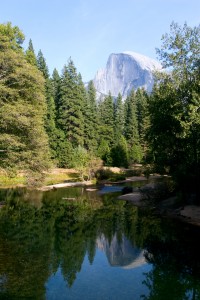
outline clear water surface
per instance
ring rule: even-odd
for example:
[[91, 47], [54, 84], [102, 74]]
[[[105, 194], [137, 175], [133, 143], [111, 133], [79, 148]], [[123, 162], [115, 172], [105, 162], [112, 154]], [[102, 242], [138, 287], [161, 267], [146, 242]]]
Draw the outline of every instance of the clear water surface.
[[121, 186], [106, 188], [90, 191], [86, 188], [78, 187], [43, 192], [20, 189], [0, 190], [1, 207], [0, 212], [0, 299], [39, 299], [56, 300], [75, 299], [79, 300], [100, 299], [132, 299], [171, 300], [200, 299], [200, 248], [197, 243], [200, 236], [200, 231], [198, 227], [194, 227], [157, 216], [153, 211], [137, 208], [127, 202], [118, 200], [117, 196], [121, 194]]

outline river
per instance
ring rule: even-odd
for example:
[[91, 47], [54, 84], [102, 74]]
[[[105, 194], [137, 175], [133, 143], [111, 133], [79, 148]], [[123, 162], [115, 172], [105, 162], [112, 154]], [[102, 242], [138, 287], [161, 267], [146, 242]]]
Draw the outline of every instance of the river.
[[165, 218], [161, 218], [148, 209], [138, 208], [127, 202], [116, 199], [120, 195], [121, 185], [93, 190], [81, 187], [65, 188], [45, 192], [29, 190], [24, 188], [16, 189], [0, 190], [0, 200], [2, 204], [0, 211], [0, 299], [13, 299], [56, 300], [75, 299], [79, 300], [98, 299], [128, 300], [133, 299], [171, 300], [200, 299], [200, 246], [196, 245], [200, 237], [200, 228]]

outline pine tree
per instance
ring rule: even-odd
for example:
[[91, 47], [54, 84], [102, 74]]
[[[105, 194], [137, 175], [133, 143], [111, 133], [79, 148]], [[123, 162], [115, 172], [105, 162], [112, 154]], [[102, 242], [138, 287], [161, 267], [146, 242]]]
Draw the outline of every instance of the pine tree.
[[86, 101], [85, 108], [85, 145], [86, 149], [91, 150], [89, 151], [95, 152], [97, 148], [98, 128], [97, 106], [96, 99], [96, 91], [92, 80], [88, 84]]
[[120, 93], [119, 94], [114, 105], [114, 130], [115, 142], [119, 142], [118, 141], [124, 133], [124, 125], [125, 121], [124, 116], [124, 108], [122, 100], [122, 97]]
[[104, 98], [99, 104], [98, 110], [99, 110], [100, 127], [99, 129], [101, 138], [108, 142], [109, 146], [113, 146], [112, 145], [114, 141], [114, 108], [113, 99], [111, 95], [111, 93], [109, 93], [109, 95]]
[[149, 97], [147, 93], [144, 89], [138, 89], [136, 92], [135, 98], [136, 100], [136, 110], [138, 126], [138, 131], [140, 143], [141, 147], [142, 147], [143, 157], [146, 157], [147, 148], [147, 144], [146, 135], [147, 129], [149, 125], [148, 109], [147, 107], [148, 103], [148, 99]]
[[64, 66], [61, 78], [60, 93], [59, 117], [58, 122], [59, 126], [64, 132], [68, 141], [74, 146], [83, 145], [84, 141], [84, 130], [83, 109], [83, 105], [82, 98], [80, 90], [80, 84], [76, 69], [73, 62], [70, 57], [67, 66]]
[[127, 168], [129, 163], [128, 145], [127, 144], [126, 140], [123, 135], [119, 136], [118, 134], [118, 138], [117, 141], [114, 145], [111, 151], [112, 162], [113, 166], [118, 167], [123, 167]]
[[38, 68], [42, 73], [45, 80], [45, 92], [47, 107], [47, 112], [45, 118], [45, 128], [49, 138], [49, 143], [51, 151], [51, 156], [53, 160], [54, 158], [55, 160], [56, 156], [57, 139], [56, 134], [57, 134], [55, 120], [56, 116], [55, 105], [52, 86], [49, 74], [48, 65], [47, 67], [46, 61], [40, 49], [37, 58], [37, 64]]
[[112, 165], [111, 150], [112, 147], [114, 142], [114, 108], [113, 99], [111, 95], [111, 93], [109, 93], [109, 95], [100, 101], [98, 107], [99, 128], [98, 155], [103, 159], [107, 166], [108, 165]]
[[33, 44], [31, 38], [29, 41], [29, 45], [27, 50], [26, 51], [26, 58], [28, 62], [34, 66], [37, 66], [37, 60], [34, 49]]
[[52, 75], [51, 84], [52, 88], [52, 92], [54, 100], [56, 112], [56, 125], [57, 123], [58, 113], [59, 109], [58, 111], [59, 104], [60, 88], [61, 79], [59, 74], [57, 70], [58, 69], [54, 69]]
[[134, 89], [129, 96], [127, 98], [125, 102], [125, 137], [127, 141], [129, 150], [129, 156], [130, 162], [140, 162], [142, 158], [142, 154], [141, 147], [139, 140], [138, 125], [136, 113], [136, 107], [135, 94]]
[[41, 50], [39, 50], [37, 57], [37, 63], [38, 69], [42, 72], [45, 79], [49, 79], [49, 72], [48, 67], [46, 63], [46, 61]]
[[[1, 67], [0, 88], [0, 144], [1, 154], [0, 167], [6, 170], [23, 169], [36, 173], [41, 173], [49, 167], [49, 154], [48, 142], [44, 127], [44, 116], [46, 112], [46, 106], [44, 94], [44, 80], [41, 74], [35, 66], [27, 62], [26, 56], [22, 49], [21, 45], [23, 41], [23, 35], [17, 26], [13, 27], [9, 23], [5, 25], [0, 24], [0, 63]], [[40, 178], [39, 174], [37, 177]]]
[[196, 200], [199, 205], [200, 201], [200, 163], [199, 159], [200, 155], [200, 99], [199, 95], [200, 91], [200, 67], [200, 24], [196, 27], [192, 28], [185, 23], [183, 27], [173, 22], [170, 27], [170, 33], [163, 35], [162, 40], [163, 42], [161, 48], [157, 50], [163, 66], [170, 69], [170, 74], [157, 74], [157, 80], [149, 103], [150, 125], [148, 132], [148, 139], [155, 166], [164, 172], [168, 171], [176, 181], [182, 191], [186, 191], [194, 196], [196, 195]]

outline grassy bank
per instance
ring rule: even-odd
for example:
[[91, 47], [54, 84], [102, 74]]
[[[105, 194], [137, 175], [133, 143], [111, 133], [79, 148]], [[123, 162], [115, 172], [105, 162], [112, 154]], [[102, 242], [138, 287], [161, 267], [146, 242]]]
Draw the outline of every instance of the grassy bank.
[[18, 175], [17, 175], [13, 177], [8, 177], [10, 176], [0, 174], [0, 188], [10, 188], [18, 186], [24, 186], [26, 182], [26, 180], [24, 176]]
[[74, 169], [69, 169], [55, 168], [57, 169], [52, 169], [51, 172], [46, 174], [46, 177], [44, 181], [44, 185], [51, 185], [60, 183], [71, 182], [75, 182], [80, 181], [80, 179], [79, 172]]
[[[61, 183], [66, 182], [73, 182], [80, 181], [79, 173], [75, 170], [71, 169], [52, 169], [50, 172], [45, 174], [45, 178], [43, 183], [41, 184], [45, 185], [49, 185]], [[18, 174], [10, 176], [4, 173], [0, 173], [0, 188], [11, 188], [19, 186], [26, 186], [26, 176], [23, 174]]]
[[[103, 181], [114, 182], [121, 181], [126, 179], [126, 177], [135, 176], [140, 176], [142, 172], [141, 168], [134, 168], [127, 170], [123, 170], [119, 168], [103, 167], [105, 168], [99, 169], [96, 173], [96, 178], [94, 178], [94, 182], [105, 182]], [[54, 168], [44, 175], [44, 180], [42, 183], [43, 186], [53, 185], [55, 184], [73, 182], [78, 182], [82, 181], [80, 175], [78, 171], [74, 169]], [[19, 186], [27, 186], [26, 178], [25, 173], [20, 173], [15, 175], [9, 176], [4, 172], [0, 172], [0, 188], [11, 188]]]

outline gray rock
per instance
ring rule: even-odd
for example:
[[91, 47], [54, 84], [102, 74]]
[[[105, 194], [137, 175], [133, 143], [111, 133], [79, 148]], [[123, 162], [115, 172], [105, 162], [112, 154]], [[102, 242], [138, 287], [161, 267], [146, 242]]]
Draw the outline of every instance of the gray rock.
[[144, 88], [147, 92], [151, 92], [154, 83], [153, 76], [153, 72], [157, 70], [157, 71], [162, 69], [161, 65], [158, 61], [137, 53], [131, 52], [123, 52], [125, 53], [112, 54], [109, 56], [106, 67], [107, 68], [101, 69], [97, 72], [95, 77], [93, 81], [98, 95], [108, 95], [110, 90], [112, 96], [117, 97], [120, 92], [124, 99], [130, 93], [132, 89], [136, 90], [138, 88]]

